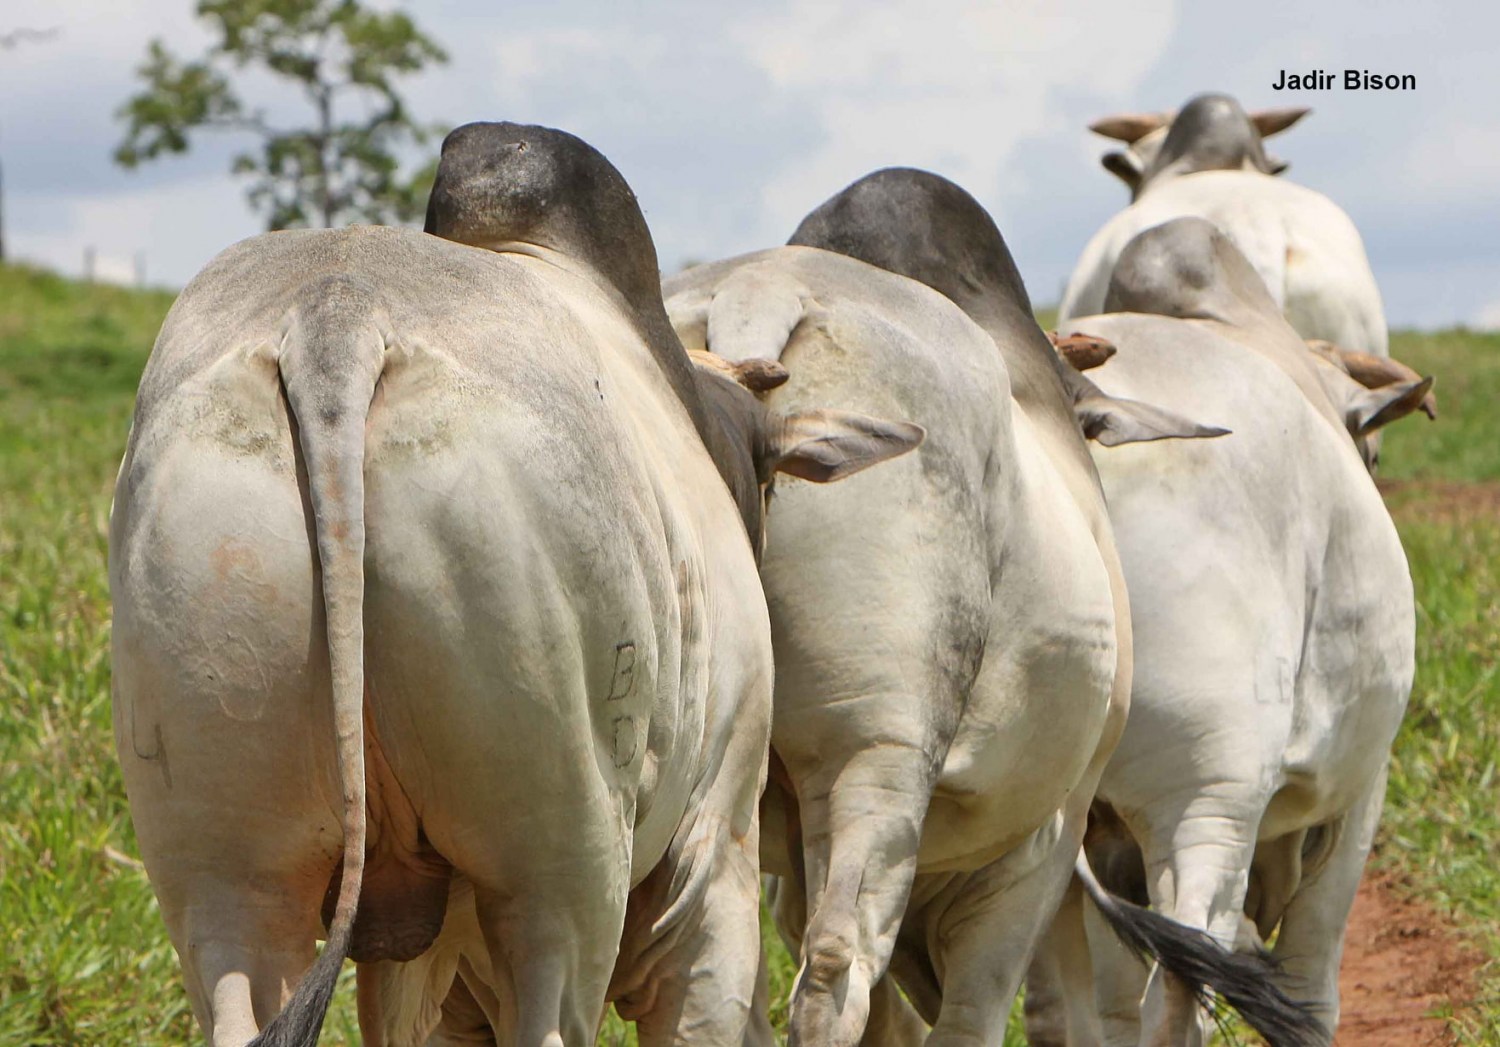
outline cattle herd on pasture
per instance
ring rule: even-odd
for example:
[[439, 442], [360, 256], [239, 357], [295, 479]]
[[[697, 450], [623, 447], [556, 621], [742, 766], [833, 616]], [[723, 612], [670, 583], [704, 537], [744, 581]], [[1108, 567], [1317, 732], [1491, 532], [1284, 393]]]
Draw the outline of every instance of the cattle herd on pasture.
[[599, 152], [565, 132], [507, 123], [467, 124], [445, 140], [424, 231], [369, 227], [265, 234], [228, 248], [189, 284], [169, 313], [143, 376], [110, 523], [115, 735], [140, 848], [204, 1035], [216, 1047], [315, 1045], [344, 959], [356, 960], [360, 1032], [368, 1045], [589, 1045], [611, 1004], [647, 1044], [773, 1044], [758, 915], [764, 897], [798, 967], [785, 1036], [801, 1047], [999, 1044], [1021, 986], [1032, 1044], [1203, 1044], [1221, 1000], [1276, 1046], [1331, 1042], [1343, 931], [1381, 810], [1388, 756], [1414, 673], [1414, 597], [1402, 546], [1372, 480], [1381, 426], [1434, 405], [1429, 379], [1389, 358], [1381, 305], [1357, 231], [1333, 202], [1285, 180], [1262, 143], [1303, 111], [1246, 112], [1231, 98], [1206, 94], [1174, 114], [1114, 116], [1093, 126], [1128, 147], [1104, 158], [1134, 198], [1086, 247], [1049, 339], [998, 228], [969, 193], [936, 174], [898, 167], [869, 174], [814, 209], [784, 245], [661, 278], [650, 233], [628, 184]]

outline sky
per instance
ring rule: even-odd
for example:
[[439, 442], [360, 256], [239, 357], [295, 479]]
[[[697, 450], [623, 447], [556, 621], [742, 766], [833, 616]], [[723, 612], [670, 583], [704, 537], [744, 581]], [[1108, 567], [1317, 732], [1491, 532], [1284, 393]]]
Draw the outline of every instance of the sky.
[[[1097, 161], [1112, 144], [1087, 132], [1088, 121], [1116, 111], [1173, 109], [1201, 90], [1231, 92], [1249, 108], [1310, 104], [1314, 112], [1270, 146], [1292, 165], [1286, 177], [1325, 193], [1348, 212], [1363, 235], [1393, 326], [1500, 325], [1500, 5], [1484, 0], [1372, 5], [1359, 0], [1198, 0], [769, 0], [753, 3], [706, 0], [429, 0], [374, 7], [400, 6], [449, 51], [449, 64], [405, 81], [405, 94], [419, 119], [454, 125], [483, 118], [547, 124], [579, 134], [611, 159], [637, 191], [666, 269], [783, 243], [804, 214], [862, 174], [889, 164], [926, 167], [961, 183], [996, 216], [1036, 303], [1054, 303], [1088, 237], [1129, 201], [1125, 189]], [[125, 171], [110, 160], [123, 129], [114, 112], [136, 88], [135, 73], [153, 37], [192, 57], [212, 39], [187, 0], [4, 0], [0, 28], [57, 28], [54, 38], [0, 52], [0, 145], [9, 254], [75, 274], [92, 247], [100, 278], [131, 281], [139, 256], [151, 283], [179, 287], [223, 247], [262, 229], [228, 163], [247, 140], [205, 134], [190, 153]], [[1273, 91], [1281, 72], [1315, 69], [1415, 74], [1415, 92]], [[252, 76], [244, 96], [286, 118], [300, 112], [297, 97]]]

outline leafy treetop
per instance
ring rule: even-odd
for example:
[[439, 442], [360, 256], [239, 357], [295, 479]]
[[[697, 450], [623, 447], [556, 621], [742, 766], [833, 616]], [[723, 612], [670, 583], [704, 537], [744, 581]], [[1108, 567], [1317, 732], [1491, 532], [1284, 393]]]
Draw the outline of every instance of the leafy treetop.
[[[270, 229], [354, 221], [406, 221], [420, 216], [435, 164], [431, 159], [412, 175], [403, 176], [398, 153], [405, 144], [423, 145], [435, 131], [413, 121], [393, 83], [396, 78], [448, 60], [445, 52], [403, 13], [367, 11], [355, 0], [199, 0], [196, 13], [210, 23], [218, 38], [203, 58], [187, 62], [171, 54], [160, 40], [153, 41], [139, 73], [147, 86], [118, 111], [128, 130], [114, 157], [127, 169], [167, 154], [187, 152], [192, 132], [206, 128], [254, 134], [260, 147], [235, 156], [231, 170], [252, 179], [248, 194], [251, 204], [266, 213]], [[312, 126], [297, 129], [272, 126], [264, 110], [247, 106], [231, 82], [231, 73], [258, 68], [296, 84], [313, 107]], [[363, 108], [362, 116], [345, 116], [343, 109]], [[339, 104], [347, 100], [363, 102], [361, 108]]]

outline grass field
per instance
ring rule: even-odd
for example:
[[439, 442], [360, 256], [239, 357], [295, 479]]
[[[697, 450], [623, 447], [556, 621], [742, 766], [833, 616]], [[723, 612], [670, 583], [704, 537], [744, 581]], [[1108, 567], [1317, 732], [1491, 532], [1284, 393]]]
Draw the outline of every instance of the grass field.
[[[110, 724], [106, 523], [113, 478], [126, 436], [135, 384], [171, 295], [79, 285], [24, 268], [0, 268], [0, 1045], [112, 1045], [192, 1042], [195, 1034], [173, 955], [139, 864], [114, 756]], [[1382, 469], [1412, 565], [1419, 601], [1419, 672], [1409, 717], [1398, 742], [1378, 862], [1406, 871], [1415, 889], [1453, 913], [1491, 958], [1500, 958], [1500, 829], [1494, 782], [1500, 750], [1500, 444], [1491, 426], [1500, 395], [1500, 336], [1452, 332], [1397, 335], [1392, 351], [1423, 372], [1437, 374], [1442, 416], [1437, 424], [1416, 417], [1395, 427], [1385, 443]], [[1500, 968], [1485, 969], [1481, 1007], [1456, 1019], [1472, 1043], [1500, 1043]], [[348, 986], [330, 1019], [328, 1042], [356, 1042]], [[783, 956], [776, 966], [776, 991], [783, 1000], [790, 968]], [[613, 1025], [605, 1039], [624, 1042]]]

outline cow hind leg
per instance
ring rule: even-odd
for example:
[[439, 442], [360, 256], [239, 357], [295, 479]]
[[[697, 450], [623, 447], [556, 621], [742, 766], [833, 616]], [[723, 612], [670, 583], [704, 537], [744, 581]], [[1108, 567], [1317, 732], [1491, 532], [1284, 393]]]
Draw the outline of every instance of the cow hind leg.
[[1035, 1047], [1091, 1047], [1103, 1043], [1103, 1031], [1096, 1005], [1090, 953], [1085, 920], [1086, 901], [1081, 885], [1075, 880], [1069, 884], [1058, 912], [1039, 945], [1027, 974], [1025, 1000], [1025, 1018], [1028, 1041]]
[[864, 749], [834, 773], [822, 772], [803, 788], [799, 801], [803, 823], [805, 867], [808, 884], [808, 913], [789, 1025], [789, 1044], [852, 1047], [859, 1042], [870, 1013], [871, 989], [886, 969], [915, 876], [921, 829], [930, 798], [934, 762], [925, 746], [885, 745]]
[[[1240, 926], [1259, 816], [1264, 802], [1239, 804], [1243, 816], [1225, 812], [1222, 805], [1197, 802], [1164, 834], [1147, 834], [1142, 844], [1151, 901], [1157, 911], [1186, 926], [1204, 931], [1226, 950], [1233, 950]], [[1197, 1047], [1205, 1043], [1207, 1017], [1192, 986], [1188, 986], [1158, 965], [1149, 978], [1142, 1009], [1143, 1043]]]
[[[937, 899], [941, 907], [927, 933], [941, 982], [942, 1002], [927, 1047], [976, 1047], [1003, 1042], [1010, 1009], [1037, 943], [1061, 901], [1081, 840], [1081, 823], [1070, 827], [1060, 811], [1024, 845], [975, 873], [961, 878], [950, 897]], [[1081, 811], [1074, 823], [1083, 821]]]
[[426, 1043], [426, 1047], [498, 1047], [489, 1019], [474, 990], [463, 978], [456, 978], [442, 1005], [442, 1018], [438, 1029]]
[[920, 1047], [926, 1042], [928, 1027], [914, 1008], [901, 994], [893, 977], [888, 973], [877, 981], [871, 992], [870, 1016], [860, 1043], [862, 1047]]
[[1103, 1042], [1109, 1047], [1134, 1047], [1141, 1042], [1141, 1007], [1151, 970], [1143, 960], [1119, 941], [1118, 937], [1095, 907], [1087, 906], [1085, 916], [1095, 997], [1100, 1014]]
[[[919, 1047], [924, 1044], [929, 1030], [926, 1022], [902, 994], [892, 973], [888, 971], [871, 988], [869, 1016], [860, 1043], [861, 1047]], [[767, 893], [781, 938], [793, 955], [799, 955], [806, 922], [806, 893], [798, 882], [789, 879], [775, 880]], [[774, 1042], [769, 1039], [747, 1037], [747, 1045]], [[757, 1008], [762, 1007], [758, 996]]]
[[1338, 975], [1346, 926], [1379, 819], [1385, 794], [1387, 773], [1384, 767], [1356, 805], [1337, 823], [1325, 830], [1335, 834], [1325, 859], [1305, 874], [1283, 916], [1273, 956], [1279, 966], [1275, 977], [1289, 997], [1310, 1002], [1330, 1041], [1337, 1026], [1339, 1014]]
[[[486, 982], [494, 992], [492, 1023], [496, 1031], [496, 1041], [521, 1047], [592, 1047], [603, 1010], [608, 969], [589, 954], [615, 939], [594, 932], [588, 921], [576, 921], [576, 899], [573, 913], [536, 894], [519, 898], [476, 888], [476, 910], [489, 955], [490, 975]], [[601, 899], [601, 907], [609, 909], [607, 901]]]
[[213, 1047], [245, 1047], [279, 1012], [316, 956], [314, 922], [316, 899], [308, 896], [302, 906], [288, 906], [284, 896], [247, 899], [241, 887], [233, 896], [214, 890], [193, 892], [194, 901], [183, 903], [168, 921], [168, 930], [181, 959], [189, 996], [200, 1023]]
[[719, 819], [704, 819], [708, 834], [696, 848], [689, 844], [689, 867], [683, 880], [674, 886], [671, 863], [663, 863], [637, 891], [626, 925], [626, 951], [620, 971], [631, 988], [616, 999], [616, 1009], [623, 1019], [634, 1021], [640, 1046], [752, 1043], [751, 1010], [756, 1001], [762, 957], [759, 923], [759, 872], [756, 861], [758, 828], [753, 822], [748, 836], [737, 841]]
[[[442, 837], [463, 841], [454, 845], [455, 867], [463, 874], [450, 898], [439, 948], [457, 950], [456, 962], [442, 978], [432, 981], [428, 999], [444, 1000], [437, 1036], [428, 1043], [487, 1043], [485, 1027], [475, 1019], [476, 1008], [483, 1013], [496, 1043], [525, 1047], [593, 1047], [623, 924], [627, 890], [628, 848], [619, 840], [620, 821], [608, 803], [578, 801], [569, 831], [595, 845], [580, 851], [571, 840], [552, 846], [533, 830], [530, 851], [508, 821], [491, 818], [489, 830], [455, 837], [446, 822], [441, 828]], [[466, 812], [466, 824], [485, 825], [481, 811]]]

